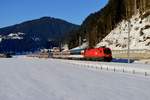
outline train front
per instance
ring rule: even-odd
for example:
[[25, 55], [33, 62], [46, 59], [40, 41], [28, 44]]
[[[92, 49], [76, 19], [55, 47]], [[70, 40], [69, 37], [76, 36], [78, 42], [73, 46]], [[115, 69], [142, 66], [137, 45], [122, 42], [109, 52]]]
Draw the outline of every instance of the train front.
[[112, 59], [112, 53], [110, 49], [111, 48], [102, 47], [98, 47], [100, 48], [89, 48], [85, 50], [83, 54], [85, 59], [92, 60], [106, 61], [109, 61], [109, 63]]

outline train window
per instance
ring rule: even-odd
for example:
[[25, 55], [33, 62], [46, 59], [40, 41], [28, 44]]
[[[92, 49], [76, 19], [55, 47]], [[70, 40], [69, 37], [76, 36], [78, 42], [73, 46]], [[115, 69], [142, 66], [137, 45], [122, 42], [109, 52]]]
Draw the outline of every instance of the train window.
[[111, 50], [107, 48], [105, 50], [104, 48], [104, 53], [107, 54], [111, 54]]

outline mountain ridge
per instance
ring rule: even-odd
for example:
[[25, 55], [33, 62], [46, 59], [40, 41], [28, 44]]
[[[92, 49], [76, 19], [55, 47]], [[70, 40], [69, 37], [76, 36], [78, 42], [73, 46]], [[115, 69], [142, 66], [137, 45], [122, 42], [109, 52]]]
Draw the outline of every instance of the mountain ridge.
[[[51, 41], [55, 41], [59, 42], [62, 41], [64, 37], [66, 37], [70, 31], [75, 30], [77, 30], [79, 27], [79, 25], [76, 25], [68, 22], [64, 20], [59, 19], [51, 17], [41, 17], [41, 18], [33, 20], [26, 21], [19, 24], [17, 24], [10, 26], [2, 28], [0, 28], [0, 39], [1, 37], [0, 46], [0, 52], [4, 52], [2, 51], [9, 52], [23, 52], [24, 50], [27, 51], [35, 51], [38, 49], [42, 48], [46, 48], [47, 44], [51, 39]], [[20, 36], [20, 33], [22, 33], [24, 34]], [[24, 46], [21, 48], [22, 45], [26, 45]], [[29, 44], [31, 45], [28, 45]]]

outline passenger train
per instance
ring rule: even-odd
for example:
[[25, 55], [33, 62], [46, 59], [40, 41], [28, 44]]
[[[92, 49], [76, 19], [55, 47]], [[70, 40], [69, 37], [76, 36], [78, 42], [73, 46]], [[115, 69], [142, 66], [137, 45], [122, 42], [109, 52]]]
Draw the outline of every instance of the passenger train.
[[83, 60], [87, 60], [102, 61], [106, 61], [110, 62], [112, 59], [112, 53], [110, 48], [104, 47], [98, 47], [100, 48], [95, 48], [79, 49], [75, 49], [66, 51], [58, 52], [53, 52], [52, 55], [53, 58], [70, 59]]

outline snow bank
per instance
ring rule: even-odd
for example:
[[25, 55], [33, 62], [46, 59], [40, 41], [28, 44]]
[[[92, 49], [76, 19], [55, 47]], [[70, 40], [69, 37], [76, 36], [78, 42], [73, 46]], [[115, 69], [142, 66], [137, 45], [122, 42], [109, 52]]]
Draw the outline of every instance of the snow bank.
[[85, 61], [68, 60], [60, 60], [67, 63], [68, 63], [77, 65], [83, 67], [88, 68], [92, 69], [91, 68], [95, 70], [95, 69], [98, 70], [103, 70], [108, 71], [119, 72], [123, 73], [134, 74], [141, 75], [150, 76], [150, 65], [148, 64], [132, 63], [133, 64], [121, 63], [112, 63], [114, 62], [110, 63], [106, 62], [107, 63], [103, 62], [99, 62]]

